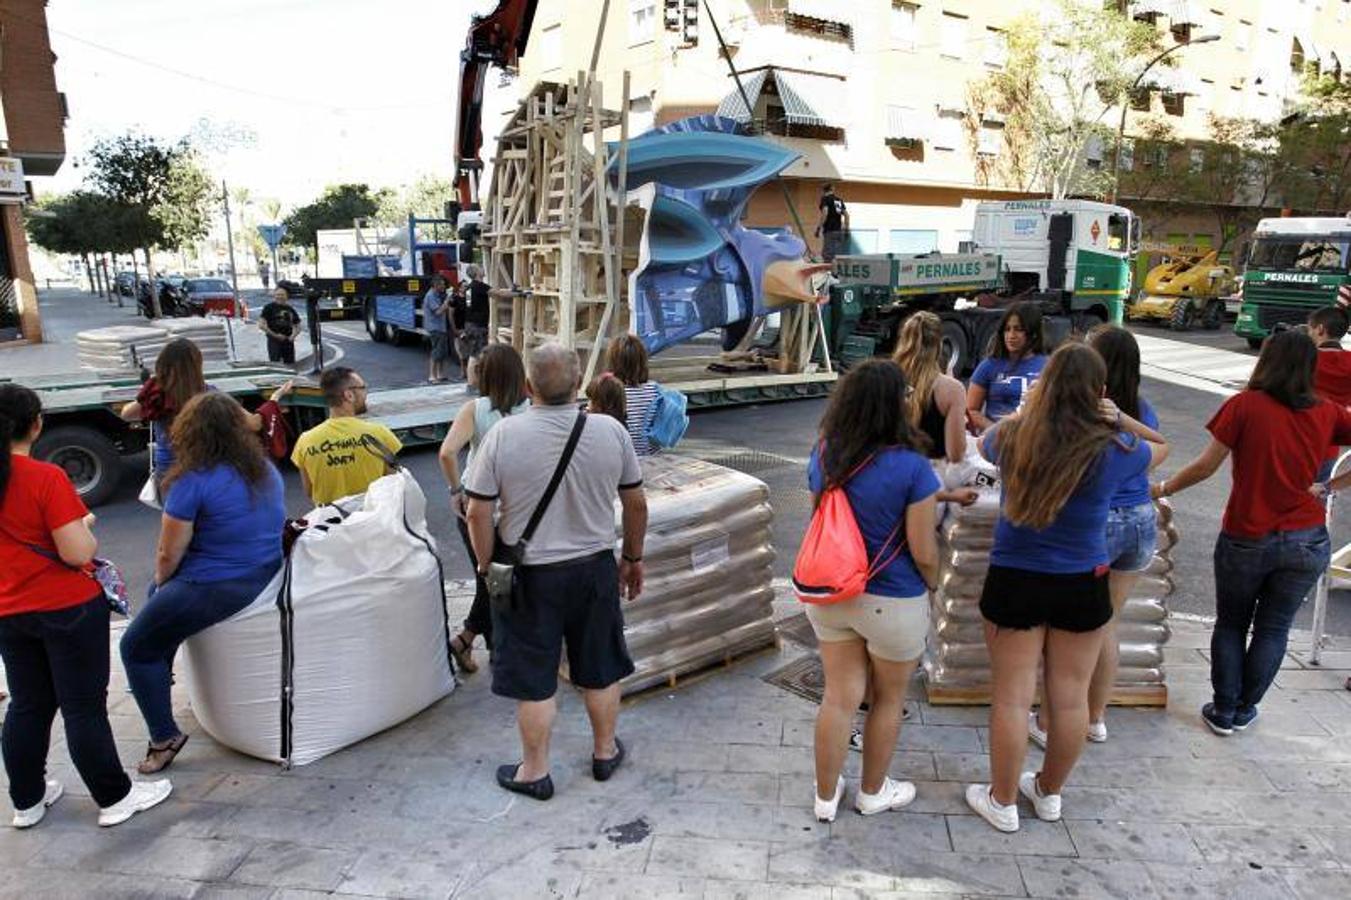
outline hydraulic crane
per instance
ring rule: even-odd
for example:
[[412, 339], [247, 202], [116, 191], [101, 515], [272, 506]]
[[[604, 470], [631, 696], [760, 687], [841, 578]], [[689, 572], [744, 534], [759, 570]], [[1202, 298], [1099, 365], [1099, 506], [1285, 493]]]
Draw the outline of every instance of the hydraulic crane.
[[457, 109], [454, 188], [457, 195], [448, 207], [448, 218], [457, 223], [461, 212], [480, 209], [478, 192], [483, 163], [480, 154], [483, 141], [482, 112], [485, 82], [490, 68], [514, 69], [526, 48], [538, 0], [500, 0], [495, 10], [486, 15], [472, 17], [464, 50], [461, 54], [459, 100]]

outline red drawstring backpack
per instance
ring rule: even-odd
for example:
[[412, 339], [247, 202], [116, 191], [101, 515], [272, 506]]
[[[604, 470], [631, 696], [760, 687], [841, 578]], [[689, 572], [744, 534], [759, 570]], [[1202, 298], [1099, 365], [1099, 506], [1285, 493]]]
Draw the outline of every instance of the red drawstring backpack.
[[793, 590], [801, 602], [822, 605], [844, 602], [864, 593], [869, 580], [892, 563], [907, 545], [903, 539], [888, 554], [887, 549], [897, 537], [905, 523], [904, 514], [882, 545], [876, 559], [869, 561], [865, 543], [844, 488], [847, 483], [873, 460], [871, 454], [840, 484], [826, 487], [822, 493], [798, 552], [792, 575]]

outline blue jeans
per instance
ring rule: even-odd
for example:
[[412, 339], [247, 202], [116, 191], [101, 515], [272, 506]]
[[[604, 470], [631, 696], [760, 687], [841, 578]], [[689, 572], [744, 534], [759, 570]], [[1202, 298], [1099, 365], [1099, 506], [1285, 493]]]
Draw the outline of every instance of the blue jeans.
[[1217, 618], [1211, 640], [1211, 674], [1216, 716], [1224, 718], [1257, 706], [1277, 674], [1287, 646], [1288, 632], [1300, 606], [1330, 562], [1331, 547], [1326, 527], [1273, 533], [1255, 541], [1220, 533], [1214, 549]]
[[42, 801], [45, 791], [46, 762], [52, 725], [58, 709], [62, 714], [69, 753], [79, 775], [100, 808], [114, 805], [127, 795], [132, 785], [121, 765], [107, 713], [107, 690], [109, 679], [109, 606], [101, 591], [86, 603], [54, 611], [22, 613], [0, 617], [0, 651], [12, 695], [0, 739], [11, 799], [16, 810], [30, 809]]
[[271, 563], [238, 578], [224, 581], [198, 582], [176, 576], [151, 591], [149, 600], [135, 616], [126, 630], [120, 644], [120, 651], [132, 693], [146, 722], [152, 742], [161, 743], [181, 735], [172, 713], [171, 691], [173, 662], [180, 644], [189, 637], [236, 614], [252, 602], [276, 572], [277, 564]]

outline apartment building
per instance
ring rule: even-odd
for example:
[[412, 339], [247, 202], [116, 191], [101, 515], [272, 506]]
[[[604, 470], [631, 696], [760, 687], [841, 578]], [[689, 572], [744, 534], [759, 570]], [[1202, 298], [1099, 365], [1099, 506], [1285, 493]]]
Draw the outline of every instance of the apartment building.
[[[714, 0], [708, 2], [746, 94], [736, 89], [702, 0], [612, 0], [597, 66], [608, 107], [618, 107], [622, 72], [631, 72], [629, 118], [635, 131], [697, 113], [715, 112], [747, 119], [746, 99], [770, 136], [803, 154], [784, 174], [808, 233], [816, 221], [819, 186], [830, 180], [850, 205], [853, 248], [861, 252], [953, 250], [969, 236], [975, 203], [1020, 194], [981, 178], [980, 158], [1006, 152], [999, 116], [986, 113], [978, 124], [967, 120], [967, 85], [1005, 64], [1005, 28], [1018, 14], [1050, 8], [1039, 0]], [[1179, 65], [1156, 67], [1128, 113], [1128, 136], [1149, 117], [1167, 122], [1181, 140], [1204, 140], [1208, 114], [1276, 118], [1288, 111], [1305, 62], [1316, 62], [1326, 71], [1351, 70], [1351, 0], [1122, 0], [1125, 13], [1153, 23], [1167, 44], [1216, 33], [1221, 40], [1184, 48], [1169, 58]], [[541, 0], [518, 82], [524, 91], [538, 80], [564, 80], [589, 66], [602, 5], [594, 0]], [[1153, 201], [1146, 231], [1158, 239], [1216, 240], [1212, 215]], [[752, 225], [791, 225], [781, 189], [761, 190], [749, 208]], [[1089, 149], [1089, 165], [1111, 165], [1100, 146]]]
[[45, 15], [46, 0], [0, 0], [0, 341], [13, 336], [14, 318], [23, 337], [31, 341], [41, 340], [41, 327], [23, 223], [22, 203], [27, 193], [26, 178], [54, 175], [64, 160], [65, 97], [57, 91], [54, 74], [55, 57], [51, 49]]

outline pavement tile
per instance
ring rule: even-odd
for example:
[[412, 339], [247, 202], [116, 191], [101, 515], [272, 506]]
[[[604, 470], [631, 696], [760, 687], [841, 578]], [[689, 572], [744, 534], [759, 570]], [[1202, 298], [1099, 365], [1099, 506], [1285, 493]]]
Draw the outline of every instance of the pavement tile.
[[731, 881], [720, 879], [709, 879], [705, 881], [703, 900], [834, 900], [833, 889], [828, 886], [816, 884], [797, 885], [778, 883]]
[[193, 900], [274, 900], [278, 893], [269, 887], [246, 885], [216, 884], [204, 884], [193, 896]]
[[1304, 827], [1351, 828], [1351, 803], [1342, 802], [1345, 798], [1328, 796], [1326, 792], [1302, 791], [1281, 791], [1248, 795], [1229, 794], [1240, 814], [1230, 821], [1215, 824], [1238, 824], [1243, 823], [1280, 827]]
[[1344, 691], [1347, 678], [1351, 675], [1351, 669], [1334, 669], [1322, 667], [1315, 669], [1283, 669], [1277, 673], [1275, 684], [1280, 688], [1286, 690], [1311, 690]]
[[73, 871], [60, 873], [56, 878], [50, 870], [42, 868], [18, 868], [0, 873], [0, 900], [82, 900], [96, 897], [100, 900], [171, 900], [193, 898], [199, 885], [192, 881], [147, 876]]
[[1311, 832], [1319, 841], [1330, 849], [1333, 859], [1344, 861], [1351, 860], [1351, 828], [1319, 828]]
[[771, 882], [805, 883], [859, 888], [868, 891], [892, 890], [897, 886], [892, 872], [895, 866], [895, 848], [832, 837], [805, 843], [770, 845], [768, 877]]
[[259, 843], [228, 879], [234, 883], [325, 891], [335, 890], [342, 883], [345, 871], [359, 858], [357, 852], [302, 846], [296, 843]]
[[675, 875], [661, 875], [618, 873], [585, 873], [580, 884], [579, 897], [613, 897], [628, 900], [666, 900], [671, 897], [686, 900], [704, 897], [705, 881], [702, 877], [679, 877]]
[[1343, 869], [1315, 869], [1294, 868], [1281, 870], [1281, 875], [1294, 894], [1302, 900], [1324, 900], [1335, 897], [1351, 897], [1351, 870]]
[[720, 801], [737, 800], [749, 803], [768, 803], [777, 801], [779, 786], [779, 776], [770, 773], [700, 772], [676, 772], [674, 798], [695, 801]]
[[1193, 843], [1187, 830], [1183, 825], [1164, 823], [1146, 823], [1094, 820], [1066, 820], [1066, 825], [1079, 857], [1090, 858], [1127, 859], [1182, 863], [1203, 861], [1202, 855]]
[[548, 870], [533, 868], [519, 868], [513, 865], [505, 865], [486, 874], [482, 877], [461, 881], [451, 895], [454, 900], [521, 900], [526, 897], [535, 900], [560, 900], [579, 896], [581, 884], [588, 873], [574, 869]]
[[830, 836], [849, 840], [881, 840], [894, 846], [925, 850], [950, 852], [953, 848], [946, 821], [942, 815], [914, 812], [908, 806], [905, 810], [882, 813], [871, 816], [862, 816], [853, 809], [841, 809], [835, 822], [830, 825]]
[[1071, 841], [1064, 822], [1043, 822], [1024, 810], [1020, 816], [1020, 829], [1012, 834], [998, 831], [974, 814], [947, 816], [947, 823], [955, 851], [968, 853], [1052, 856], [1076, 856], [1075, 847]]
[[901, 750], [959, 753], [980, 752], [982, 746], [975, 727], [967, 726], [952, 726], [906, 723], [901, 729], [898, 746]]
[[1286, 828], [1267, 826], [1240, 826], [1192, 825], [1186, 828], [1207, 862], [1255, 865], [1263, 867], [1337, 865], [1327, 845], [1307, 828]]
[[1092, 819], [1121, 821], [1232, 824], [1243, 820], [1246, 803], [1253, 795], [1222, 792], [1176, 789], [1141, 789], [1082, 787], [1072, 785], [1065, 790], [1063, 798], [1063, 814], [1066, 819]]
[[735, 841], [659, 835], [653, 840], [650, 857], [644, 870], [647, 874], [660, 875], [696, 876], [736, 880], [760, 880], [766, 877], [770, 844], [764, 841]]
[[1279, 760], [1259, 760], [1258, 764], [1267, 780], [1279, 791], [1312, 791], [1338, 793], [1351, 793], [1351, 763], [1289, 763]]
[[1026, 894], [1016, 858], [1012, 856], [930, 852], [902, 848], [897, 851], [894, 891], [904, 894], [959, 894], [965, 896], [979, 896], [1022, 897]]
[[341, 892], [384, 897], [417, 898], [448, 898], [454, 888], [464, 867], [420, 854], [401, 853], [381, 850], [363, 853], [346, 872], [339, 886]]
[[1240, 897], [1244, 900], [1291, 900], [1295, 895], [1278, 870], [1259, 870], [1231, 864], [1207, 865], [1184, 865], [1147, 862], [1147, 866], [1154, 888], [1161, 897], [1230, 898]]
[[1090, 859], [1068, 859], [1022, 856], [1017, 861], [1030, 897], [1078, 898], [1084, 900], [1127, 897], [1133, 900], [1148, 900], [1159, 897], [1152, 883], [1146, 864], [1137, 861]]

